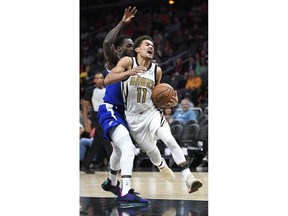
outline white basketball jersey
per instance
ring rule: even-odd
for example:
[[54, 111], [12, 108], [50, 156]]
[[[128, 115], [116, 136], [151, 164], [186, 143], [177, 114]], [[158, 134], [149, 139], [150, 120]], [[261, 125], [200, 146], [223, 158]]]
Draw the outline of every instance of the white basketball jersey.
[[[123, 81], [122, 82], [122, 91], [125, 109], [126, 112], [131, 113], [135, 113], [135, 114], [144, 112], [145, 111], [154, 106], [154, 104], [151, 98], [153, 88], [154, 88], [156, 80], [156, 74], [157, 66], [155, 63], [151, 63], [149, 67], [146, 72], [138, 74], [140, 75], [138, 76], [130, 76], [127, 80]], [[139, 66], [139, 65], [135, 57], [132, 57], [132, 68]]]

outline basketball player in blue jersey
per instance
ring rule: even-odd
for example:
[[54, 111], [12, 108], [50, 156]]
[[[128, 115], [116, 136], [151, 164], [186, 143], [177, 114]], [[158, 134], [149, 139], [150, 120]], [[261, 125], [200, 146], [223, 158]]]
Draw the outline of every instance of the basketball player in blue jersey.
[[[135, 154], [135, 147], [129, 134], [127, 123], [124, 119], [124, 111], [123, 98], [121, 92], [121, 83], [120, 82], [107, 86], [104, 98], [104, 102], [99, 106], [98, 117], [100, 123], [104, 131], [105, 137], [112, 141], [113, 151], [110, 158], [110, 169], [109, 176], [101, 186], [106, 191], [110, 191], [119, 197], [117, 199], [121, 205], [149, 205], [150, 201], [142, 198], [137, 195], [131, 187], [131, 179]], [[137, 12], [136, 8], [126, 8], [122, 19], [117, 26], [110, 31], [104, 39], [103, 48], [105, 58], [107, 62], [106, 65], [106, 74], [109, 74], [109, 70], [115, 67], [120, 58], [124, 56], [131, 56], [133, 53], [133, 40], [128, 36], [120, 36], [116, 38], [121, 30], [130, 22]], [[121, 190], [120, 187], [120, 183], [117, 179], [117, 176], [121, 169]]]
[[[108, 85], [122, 80], [122, 92], [124, 100], [126, 120], [129, 126], [130, 132], [134, 139], [139, 145], [143, 151], [145, 151], [154, 165], [159, 166], [164, 163], [165, 163], [156, 145], [157, 140], [161, 139], [170, 150], [175, 163], [179, 166], [184, 179], [188, 188], [188, 192], [191, 193], [198, 190], [202, 186], [202, 182], [194, 177], [189, 168], [189, 166], [182, 150], [176, 141], [171, 132], [169, 124], [163, 114], [157, 109], [152, 100], [151, 97], [154, 86], [160, 83], [162, 76], [162, 69], [152, 62], [154, 51], [154, 45], [150, 36], [145, 35], [136, 39], [134, 45], [134, 55], [137, 57], [124, 57], [118, 61], [117, 65], [111, 71], [104, 80], [104, 84], [110, 86]], [[167, 105], [167, 107], [172, 107], [178, 104], [177, 93]], [[142, 71], [134, 69], [143, 66]], [[174, 181], [175, 177], [170, 179], [170, 181]]]

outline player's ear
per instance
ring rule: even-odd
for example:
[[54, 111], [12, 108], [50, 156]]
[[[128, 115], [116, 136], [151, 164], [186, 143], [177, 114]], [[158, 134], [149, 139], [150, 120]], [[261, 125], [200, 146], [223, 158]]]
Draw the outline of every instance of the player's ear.
[[135, 47], [135, 52], [138, 52], [136, 53], [140, 52], [140, 48], [138, 46], [136, 49]]
[[119, 46], [117, 46], [117, 51], [120, 52], [121, 51], [121, 47]]

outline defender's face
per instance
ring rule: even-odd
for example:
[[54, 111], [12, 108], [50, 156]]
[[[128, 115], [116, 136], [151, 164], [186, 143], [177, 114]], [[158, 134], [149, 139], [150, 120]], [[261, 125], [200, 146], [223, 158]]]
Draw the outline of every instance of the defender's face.
[[127, 39], [124, 40], [122, 45], [121, 48], [121, 49], [120, 53], [121, 57], [128, 56], [133, 56], [133, 46], [134, 44], [132, 40], [127, 38]]

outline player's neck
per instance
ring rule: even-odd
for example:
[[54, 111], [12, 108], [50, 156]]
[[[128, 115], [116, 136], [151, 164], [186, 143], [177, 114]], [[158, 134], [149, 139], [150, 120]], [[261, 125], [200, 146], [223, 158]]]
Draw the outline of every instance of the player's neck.
[[139, 66], [143, 66], [147, 68], [149, 67], [151, 61], [149, 60], [151, 59], [145, 59], [141, 57], [138, 56], [137, 59], [137, 63], [138, 61]]

